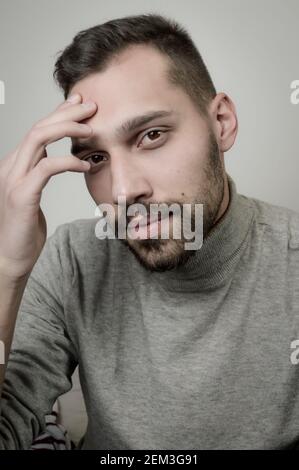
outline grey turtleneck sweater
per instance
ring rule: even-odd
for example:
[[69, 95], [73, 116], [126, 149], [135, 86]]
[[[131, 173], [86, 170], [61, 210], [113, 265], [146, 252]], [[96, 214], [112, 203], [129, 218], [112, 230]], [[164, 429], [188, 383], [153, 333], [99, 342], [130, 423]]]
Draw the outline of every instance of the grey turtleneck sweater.
[[299, 447], [299, 365], [291, 362], [291, 342], [299, 338], [299, 215], [293, 211], [238, 194], [233, 180], [229, 177], [230, 201], [227, 211], [206, 239], [202, 247], [186, 265], [170, 272], [156, 273], [145, 270], [120, 240], [99, 240], [95, 235], [96, 218], [79, 220], [59, 226], [53, 235], [49, 237], [28, 281], [20, 309], [1, 402], [0, 448], [27, 448], [43, 427], [45, 414], [49, 413], [57, 397], [70, 389], [72, 374], [77, 363], [89, 421], [82, 449], [282, 449]]

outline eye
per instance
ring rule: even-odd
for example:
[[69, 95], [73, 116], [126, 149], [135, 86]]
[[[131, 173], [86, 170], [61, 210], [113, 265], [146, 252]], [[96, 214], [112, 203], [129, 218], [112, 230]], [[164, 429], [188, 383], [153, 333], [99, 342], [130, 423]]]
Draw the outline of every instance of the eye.
[[[83, 157], [82, 160], [87, 161], [91, 164], [91, 168], [96, 167], [94, 166], [99, 166], [102, 162], [107, 160], [106, 156], [96, 152], [86, 157]], [[166, 130], [158, 129], [153, 129], [149, 131], [142, 137], [142, 138], [140, 142], [142, 142], [146, 136], [150, 139], [150, 143], [155, 143], [161, 136], [161, 134], [165, 134], [167, 132]]]
[[148, 137], [150, 142], [148, 143], [153, 143], [158, 140], [162, 136], [160, 135], [166, 133], [166, 131], [165, 130], [157, 129], [153, 129], [149, 131], [142, 137], [141, 142], [147, 137]]
[[91, 167], [93, 167], [97, 165], [102, 162], [104, 158], [108, 158], [106, 156], [102, 155], [99, 153], [96, 153], [92, 154], [87, 157], [82, 159], [82, 160], [87, 161], [91, 164]]

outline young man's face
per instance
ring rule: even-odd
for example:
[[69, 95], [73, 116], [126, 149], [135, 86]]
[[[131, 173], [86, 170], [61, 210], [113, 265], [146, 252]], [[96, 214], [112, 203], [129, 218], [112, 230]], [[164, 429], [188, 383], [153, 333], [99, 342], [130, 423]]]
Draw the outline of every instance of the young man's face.
[[[223, 158], [211, 128], [201, 116], [189, 96], [181, 89], [167, 82], [166, 72], [168, 64], [164, 57], [157, 51], [149, 46], [139, 45], [127, 49], [111, 62], [106, 71], [90, 75], [75, 84], [70, 94], [78, 92], [82, 95], [83, 101], [90, 100], [97, 102], [97, 112], [90, 118], [85, 121], [93, 128], [92, 150], [81, 152], [77, 157], [87, 159], [93, 167], [85, 176], [87, 187], [96, 204], [109, 203], [114, 205], [117, 220], [117, 205], [119, 196], [125, 196], [127, 207], [134, 203], [143, 203], [149, 211], [149, 203], [196, 203], [203, 204], [204, 223], [202, 235], [206, 236], [219, 216], [223, 202], [225, 176]], [[182, 264], [192, 255], [192, 251], [184, 249], [184, 240], [173, 238], [171, 228], [178, 220], [177, 216], [169, 217], [170, 235], [169, 239], [146, 239], [142, 236], [138, 239], [127, 238], [123, 241], [134, 253], [140, 262], [147, 268], [153, 270], [167, 270]], [[157, 111], [165, 111], [170, 113], [162, 117], [157, 117], [129, 133], [122, 134], [116, 131], [126, 120]], [[86, 143], [88, 139], [73, 139], [73, 143]], [[148, 234], [149, 226], [145, 230]]]

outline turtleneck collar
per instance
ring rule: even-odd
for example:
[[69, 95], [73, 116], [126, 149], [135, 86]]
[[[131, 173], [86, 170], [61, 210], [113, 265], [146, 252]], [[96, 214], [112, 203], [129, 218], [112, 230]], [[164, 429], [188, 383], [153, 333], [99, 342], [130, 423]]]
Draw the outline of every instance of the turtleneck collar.
[[227, 174], [229, 189], [229, 202], [226, 210], [208, 235], [204, 240], [201, 248], [188, 260], [186, 264], [172, 270], [163, 272], [151, 272], [152, 278], [167, 290], [176, 291], [196, 291], [214, 288], [223, 283], [230, 275], [234, 269], [246, 245], [254, 217], [254, 209], [249, 198], [237, 193], [236, 186], [230, 175]]

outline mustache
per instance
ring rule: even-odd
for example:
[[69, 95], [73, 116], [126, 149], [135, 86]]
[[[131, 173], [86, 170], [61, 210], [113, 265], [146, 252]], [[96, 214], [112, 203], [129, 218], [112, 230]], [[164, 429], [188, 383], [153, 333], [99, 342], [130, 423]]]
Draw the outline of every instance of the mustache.
[[[125, 216], [127, 225], [135, 218], [139, 215], [141, 215], [144, 217], [149, 217], [151, 216], [155, 218], [160, 214], [162, 218], [168, 215], [176, 215], [177, 213], [181, 214], [183, 209], [183, 203], [181, 202], [172, 200], [172, 201], [163, 202], [159, 201], [144, 202], [140, 202], [127, 206]], [[132, 208], [135, 204], [142, 206], [142, 211], [138, 211], [138, 208], [132, 210]], [[120, 210], [125, 210], [124, 208]], [[117, 218], [116, 221], [117, 224]]]

